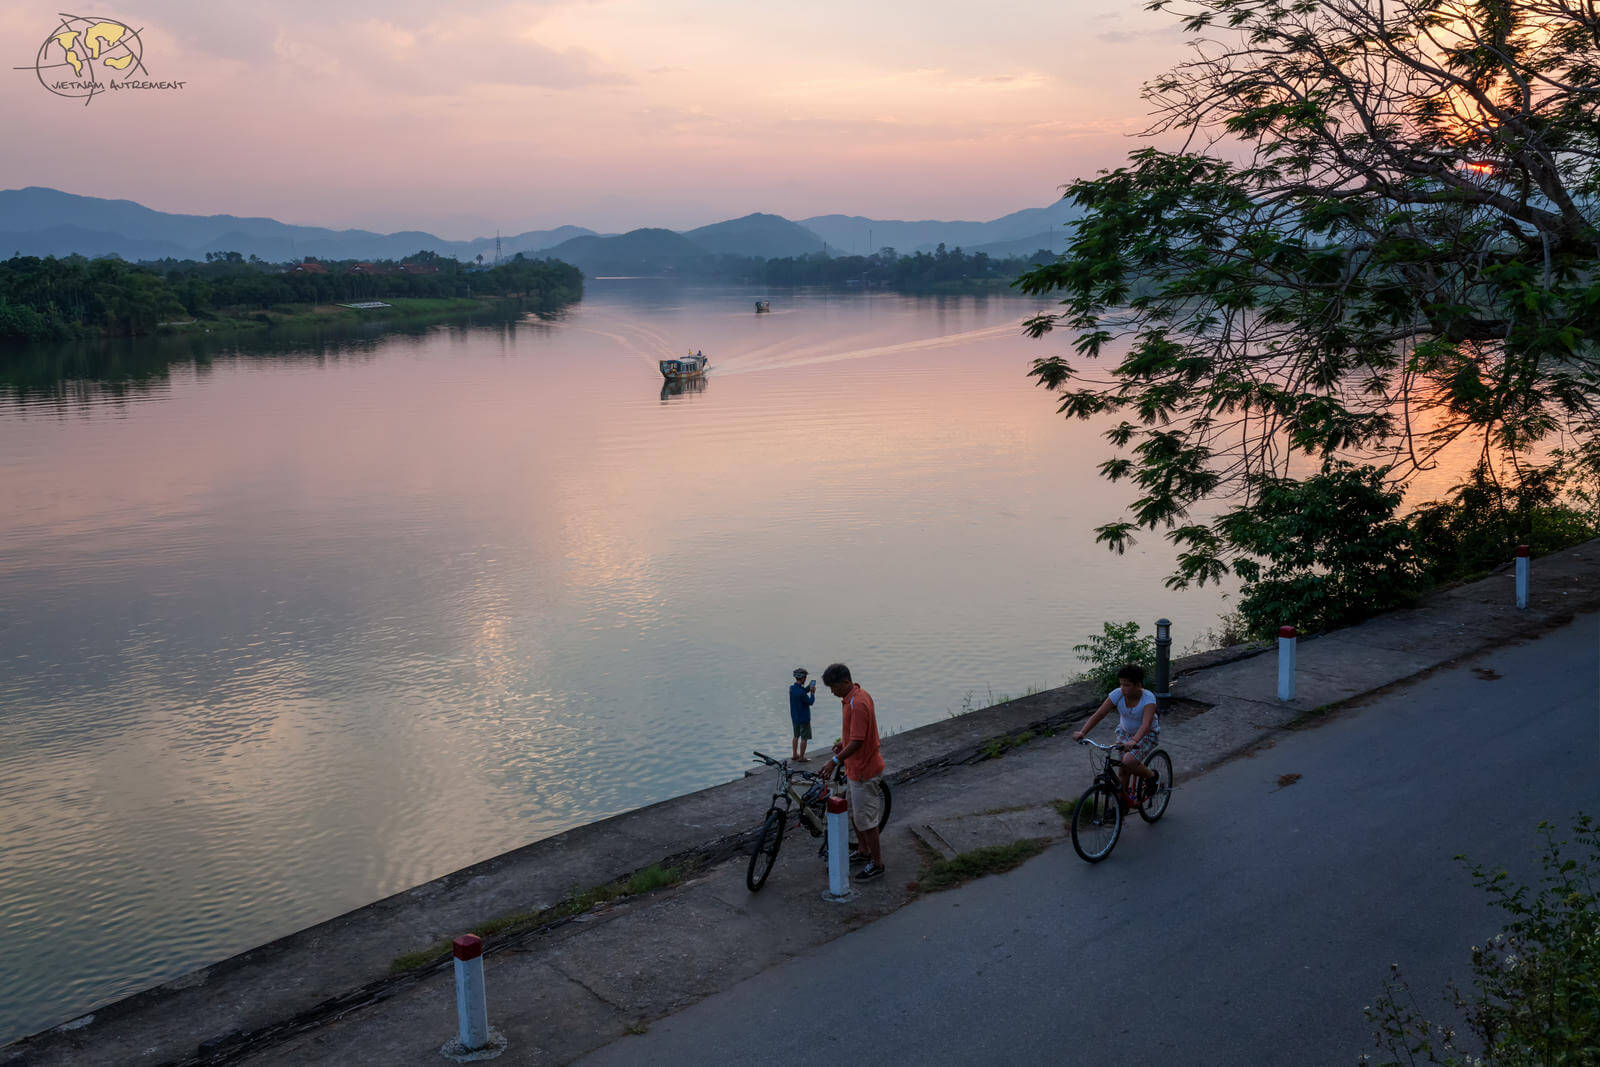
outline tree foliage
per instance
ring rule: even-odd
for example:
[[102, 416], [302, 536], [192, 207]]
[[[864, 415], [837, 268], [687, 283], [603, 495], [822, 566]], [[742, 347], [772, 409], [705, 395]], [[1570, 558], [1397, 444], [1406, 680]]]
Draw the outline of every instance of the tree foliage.
[[[1376, 1062], [1388, 1065], [1431, 1063], [1469, 1067], [1486, 1064], [1508, 1067], [1600, 1063], [1600, 900], [1595, 879], [1600, 875], [1600, 829], [1592, 818], [1580, 812], [1572, 819], [1572, 843], [1558, 841], [1550, 823], [1539, 824], [1544, 841], [1543, 874], [1536, 887], [1517, 882], [1504, 870], [1472, 864], [1471, 879], [1509, 919], [1504, 929], [1484, 944], [1471, 946], [1472, 984], [1468, 991], [1452, 985], [1449, 996], [1462, 1021], [1460, 1027], [1428, 1018], [1395, 964], [1376, 1003], [1365, 1010], [1375, 1027]], [[1374, 1063], [1373, 1057], [1362, 1056], [1362, 1064]]]
[[1156, 658], [1155, 635], [1141, 636], [1139, 623], [1130, 620], [1120, 624], [1105, 622], [1101, 634], [1089, 636], [1085, 642], [1073, 646], [1073, 651], [1089, 666], [1082, 676], [1100, 688], [1110, 690], [1118, 685], [1118, 672], [1125, 666], [1130, 664], [1153, 670]]
[[[1122, 168], [1071, 184], [1066, 195], [1088, 210], [1064, 256], [1021, 277], [1026, 293], [1061, 295], [1061, 309], [1029, 320], [1035, 337], [1058, 327], [1074, 331], [1077, 357], [1038, 358], [1031, 372], [1068, 417], [1112, 419], [1107, 437], [1119, 451], [1100, 471], [1138, 489], [1129, 516], [1099, 527], [1099, 538], [1120, 552], [1139, 530], [1160, 530], [1180, 551], [1173, 586], [1218, 579], [1253, 554], [1252, 525], [1288, 484], [1336, 458], [1369, 465], [1398, 486], [1453, 446], [1475, 449], [1484, 480], [1511, 489], [1550, 479], [1566, 454], [1595, 440], [1595, 404], [1600, 375], [1600, 237], [1595, 216], [1600, 180], [1600, 9], [1582, 0], [1158, 0], [1151, 7], [1175, 11], [1197, 38], [1193, 57], [1145, 88], [1157, 119], [1149, 134], [1170, 147], [1143, 147]], [[1207, 497], [1236, 494], [1246, 502], [1217, 521], [1197, 523], [1190, 514]], [[1382, 536], [1388, 518], [1374, 514], [1375, 526], [1348, 534]]]
[[208, 253], [203, 261], [169, 259], [133, 265], [115, 257], [17, 257], [0, 262], [0, 339], [33, 340], [102, 335], [137, 335], [151, 333], [160, 322], [198, 316], [218, 311], [267, 309], [279, 304], [347, 302], [398, 297], [518, 296], [542, 311], [581, 298], [582, 273], [560, 261], [527, 259], [520, 254], [489, 270], [471, 270], [451, 259], [423, 250], [405, 261], [435, 268], [435, 273], [404, 273], [391, 260], [370, 264], [372, 273], [352, 271], [353, 261], [325, 261], [318, 273], [298, 272], [234, 252]]

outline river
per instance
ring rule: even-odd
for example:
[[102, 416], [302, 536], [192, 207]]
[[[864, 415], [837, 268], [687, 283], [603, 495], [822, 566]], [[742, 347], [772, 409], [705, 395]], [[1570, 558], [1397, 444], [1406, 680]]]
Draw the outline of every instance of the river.
[[[786, 689], [792, 668], [844, 660], [874, 696], [887, 734], [1065, 680], [1081, 667], [1070, 648], [1109, 621], [1172, 619], [1179, 652], [1216, 626], [1228, 590], [1165, 590], [1173, 558], [1158, 537], [1117, 558], [1093, 543], [1093, 526], [1117, 517], [1130, 493], [1097, 477], [1102, 427], [1064, 421], [1025, 370], [1061, 340], [1030, 341], [1018, 324], [1040, 305], [1014, 297], [762, 292], [644, 280], [590, 280], [584, 302], [548, 323], [531, 318], [310, 341], [186, 338], [144, 342], [0, 389], [0, 901], [0, 1042], [70, 1018], [101, 1003], [561, 829], [738, 776], [752, 748], [787, 751]], [[712, 359], [704, 388], [664, 391], [654, 361], [696, 347]], [[824, 693], [817, 706], [819, 744], [835, 736], [837, 707]]]

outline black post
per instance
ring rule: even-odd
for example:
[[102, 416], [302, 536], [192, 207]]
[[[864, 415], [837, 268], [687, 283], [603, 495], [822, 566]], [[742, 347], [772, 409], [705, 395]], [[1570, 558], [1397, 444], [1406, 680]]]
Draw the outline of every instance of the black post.
[[1160, 698], [1170, 697], [1170, 651], [1171, 643], [1170, 630], [1171, 624], [1169, 619], [1157, 619], [1155, 643], [1156, 648], [1155, 685], [1155, 695]]

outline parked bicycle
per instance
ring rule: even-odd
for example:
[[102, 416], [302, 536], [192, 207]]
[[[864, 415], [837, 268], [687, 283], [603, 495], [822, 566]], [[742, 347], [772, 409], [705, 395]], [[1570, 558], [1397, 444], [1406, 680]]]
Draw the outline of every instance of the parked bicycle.
[[1130, 797], [1123, 792], [1117, 772], [1122, 763], [1120, 747], [1113, 745], [1106, 745], [1084, 738], [1079, 743], [1106, 752], [1105, 759], [1093, 782], [1078, 800], [1072, 812], [1071, 837], [1078, 856], [1089, 862], [1099, 862], [1109, 855], [1119, 839], [1126, 809], [1135, 808], [1146, 822], [1153, 823], [1161, 818], [1168, 806], [1173, 785], [1171, 759], [1165, 751], [1158, 748], [1150, 752], [1144, 763], [1159, 774], [1158, 785], [1152, 793], [1148, 788], [1148, 780], [1136, 776], [1130, 784], [1134, 794]]
[[[826, 804], [829, 795], [843, 795], [845, 779], [842, 768], [837, 768], [831, 781], [813, 773], [791, 770], [787, 760], [777, 760], [756, 750], [755, 761], [778, 769], [779, 780], [751, 854], [747, 875], [747, 888], [753, 893], [762, 888], [772, 868], [786, 832], [803, 826], [813, 838], [820, 838], [819, 856], [826, 858], [828, 846]], [[888, 783], [883, 782], [883, 811], [878, 823], [880, 830], [887, 824], [892, 804], [892, 797]]]

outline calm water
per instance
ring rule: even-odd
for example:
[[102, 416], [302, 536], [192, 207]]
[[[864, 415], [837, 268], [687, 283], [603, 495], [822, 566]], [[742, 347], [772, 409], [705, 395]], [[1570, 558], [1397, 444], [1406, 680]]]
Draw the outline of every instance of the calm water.
[[[1126, 494], [1094, 474], [1107, 450], [1095, 427], [1063, 421], [1024, 371], [1049, 346], [1021, 337], [1018, 323], [1037, 306], [1017, 299], [777, 294], [771, 315], [752, 313], [753, 292], [599, 280], [566, 318], [250, 351], [197, 339], [163, 372], [151, 346], [127, 350], [132, 384], [56, 380], [48, 366], [0, 393], [0, 942], [0, 1041], [62, 1021], [110, 999], [572, 825], [738, 776], [752, 748], [785, 749], [789, 671], [844, 659], [875, 696], [887, 732], [924, 724], [1005, 693], [1059, 683], [1080, 667], [1069, 649], [1106, 620], [1172, 618], [1179, 649], [1199, 639], [1228, 605], [1216, 588], [1175, 594], [1161, 587], [1172, 560], [1157, 538], [1119, 560], [1093, 544], [1092, 525], [1114, 518]], [[703, 347], [713, 367], [704, 389], [664, 396], [655, 359]], [[820, 740], [837, 713], [826, 697], [818, 703]]]

